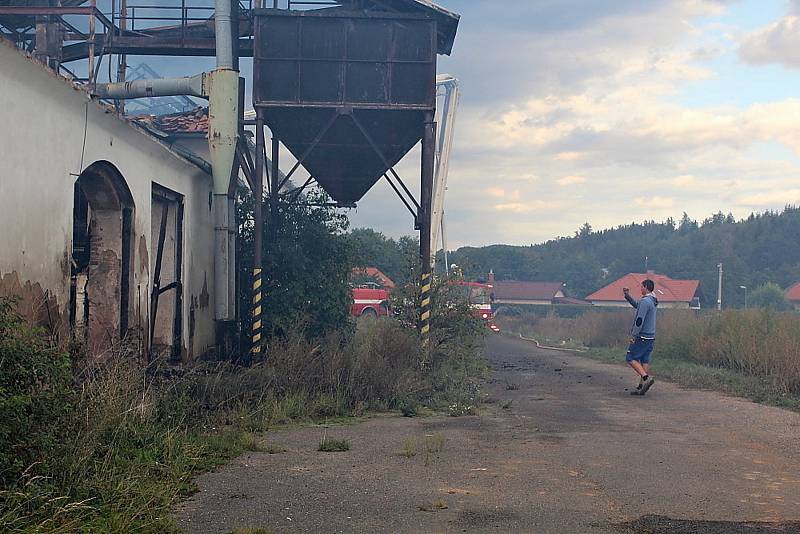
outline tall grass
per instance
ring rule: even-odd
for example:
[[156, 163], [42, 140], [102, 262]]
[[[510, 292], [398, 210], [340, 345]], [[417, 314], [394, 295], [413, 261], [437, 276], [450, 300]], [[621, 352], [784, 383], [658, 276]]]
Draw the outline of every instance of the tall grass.
[[[667, 358], [686, 361], [713, 368], [728, 369], [748, 376], [757, 377], [776, 393], [800, 397], [800, 314], [765, 310], [731, 310], [720, 313], [665, 309], [658, 312], [658, 338], [654, 354], [655, 358]], [[552, 314], [545, 317], [523, 315], [499, 318], [499, 322], [506, 331], [528, 335], [556, 342], [568, 342], [589, 347], [604, 347], [623, 348], [627, 343], [632, 316], [632, 311], [609, 311], [590, 310], [578, 318], [560, 318]]]
[[[366, 410], [394, 408], [409, 403], [443, 404], [473, 395], [472, 385], [485, 367], [476, 349], [478, 334], [454, 336], [442, 331], [424, 348], [415, 332], [393, 321], [373, 321], [360, 326], [354, 335], [331, 334], [315, 341], [293, 333], [270, 343], [263, 360], [246, 369], [224, 362], [208, 362], [182, 367], [146, 363], [137, 355], [121, 346], [102, 359], [92, 358], [72, 362], [44, 343], [5, 306], [0, 306], [0, 358], [5, 366], [0, 374], [0, 405], [24, 407], [23, 414], [4, 409], [0, 416], [0, 443], [4, 450], [26, 450], [27, 456], [0, 456], [0, 523], [3, 532], [169, 532], [177, 530], [169, 511], [181, 496], [193, 491], [192, 475], [259, 446], [256, 433], [278, 424], [320, 417], [358, 415]], [[33, 440], [25, 429], [37, 429]]]

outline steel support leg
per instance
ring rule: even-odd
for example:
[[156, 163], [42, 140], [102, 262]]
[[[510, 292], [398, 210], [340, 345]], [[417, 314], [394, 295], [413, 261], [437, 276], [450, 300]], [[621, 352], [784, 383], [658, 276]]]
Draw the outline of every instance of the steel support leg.
[[420, 228], [420, 285], [420, 316], [419, 329], [422, 336], [426, 338], [430, 332], [431, 302], [430, 296], [432, 275], [431, 270], [431, 245], [432, 202], [435, 160], [436, 125], [433, 112], [426, 113], [422, 143], [420, 207], [418, 220]]
[[264, 228], [263, 205], [263, 182], [265, 166], [264, 150], [265, 146], [264, 123], [262, 113], [258, 111], [256, 131], [256, 156], [255, 167], [252, 179], [253, 185], [254, 209], [254, 251], [252, 293], [252, 311], [250, 356], [255, 360], [260, 357], [263, 347], [263, 238]]

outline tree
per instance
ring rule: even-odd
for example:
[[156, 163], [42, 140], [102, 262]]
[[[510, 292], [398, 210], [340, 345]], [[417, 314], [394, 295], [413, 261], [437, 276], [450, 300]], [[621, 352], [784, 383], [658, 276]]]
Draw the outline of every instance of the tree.
[[757, 287], [751, 294], [749, 300], [750, 306], [771, 309], [777, 311], [786, 311], [791, 309], [791, 305], [786, 299], [783, 291], [780, 286], [772, 282], [768, 282]]
[[[347, 329], [350, 325], [349, 316], [352, 295], [348, 280], [353, 264], [351, 245], [345, 234], [349, 223], [347, 217], [340, 211], [325, 205], [330, 200], [324, 192], [314, 190], [291, 201], [283, 197], [279, 200], [275, 228], [270, 228], [269, 203], [264, 203], [265, 222], [263, 251], [265, 287], [263, 305], [264, 328], [267, 333], [282, 335], [301, 326], [312, 338], [333, 330]], [[238, 251], [238, 264], [241, 270], [240, 283], [240, 306], [243, 332], [249, 332], [251, 300], [251, 271], [253, 263], [253, 198], [248, 190], [242, 190], [239, 206], [240, 238]]]

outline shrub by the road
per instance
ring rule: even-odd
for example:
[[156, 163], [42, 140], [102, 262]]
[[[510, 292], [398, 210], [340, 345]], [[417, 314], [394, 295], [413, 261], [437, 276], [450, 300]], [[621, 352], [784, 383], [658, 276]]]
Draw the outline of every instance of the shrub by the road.
[[101, 359], [89, 357], [72, 361], [19, 319], [5, 300], [0, 307], [0, 483], [0, 524], [5, 532], [168, 532], [177, 530], [169, 511], [181, 496], [193, 491], [192, 475], [228, 460], [246, 450], [259, 449], [259, 439], [252, 433], [297, 420], [355, 415], [371, 409], [396, 409], [423, 404], [444, 410], [449, 403], [475, 402], [477, 380], [485, 369], [479, 354], [481, 330], [470, 330], [468, 319], [441, 324], [429, 343], [423, 346], [416, 332], [394, 320], [378, 320], [362, 324], [355, 332], [331, 333], [315, 340], [295, 331], [270, 342], [264, 360], [246, 368], [226, 362], [205, 362], [183, 367], [149, 364], [122, 345]]

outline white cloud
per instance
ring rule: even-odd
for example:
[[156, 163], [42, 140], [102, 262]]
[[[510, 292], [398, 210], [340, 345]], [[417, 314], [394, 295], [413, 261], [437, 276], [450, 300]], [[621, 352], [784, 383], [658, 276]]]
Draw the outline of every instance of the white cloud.
[[[487, 7], [485, 0], [440, 0], [463, 15], [454, 57], [444, 59], [441, 67], [462, 79], [463, 97], [459, 113], [446, 205], [449, 220], [448, 235], [456, 244], [521, 243], [541, 242], [558, 235], [569, 235], [587, 220], [598, 229], [650, 218], [679, 217], [685, 211], [699, 220], [718, 210], [745, 217], [754, 208], [778, 207], [791, 200], [773, 192], [796, 189], [800, 172], [800, 99], [766, 100], [742, 108], [714, 98], [713, 91], [691, 105], [681, 103], [688, 88], [692, 94], [702, 93], [705, 82], [714, 80], [719, 59], [739, 45], [739, 31], [727, 17], [724, 24], [716, 19], [733, 0], [608, 0], [511, 3], [502, 15]], [[737, 0], [757, 7], [760, 0]], [[395, 235], [409, 232], [404, 225]], [[419, 168], [416, 160], [409, 176]], [[743, 69], [742, 76], [755, 75]], [[774, 148], [778, 143], [790, 150]]]
[[767, 208], [781, 208], [787, 205], [795, 205], [800, 204], [800, 189], [785, 189], [752, 194], [741, 197], [737, 200], [737, 205], [747, 207], [758, 208], [762, 209]]
[[742, 40], [739, 52], [740, 56], [745, 62], [758, 65], [778, 63], [791, 68], [800, 68], [800, 17], [793, 15], [788, 15], [771, 24], [749, 34]]
[[698, 182], [695, 176], [688, 174], [690, 175], [683, 175], [677, 176], [671, 180], [671, 184], [676, 187], [681, 188], [690, 188], [698, 184]]
[[581, 176], [571, 175], [557, 180], [557, 183], [562, 186], [566, 186], [585, 183], [587, 178]]
[[664, 197], [660, 196], [646, 197], [643, 196], [634, 198], [634, 203], [638, 206], [652, 210], [662, 210], [672, 208], [675, 203], [675, 199], [671, 197]]
[[534, 209], [533, 205], [516, 202], [512, 203], [508, 203], [500, 204], [495, 205], [495, 210], [501, 212], [524, 213], [530, 212]]
[[486, 194], [492, 197], [502, 198], [506, 194], [504, 189], [499, 187], [490, 187], [486, 189], [485, 190]]

